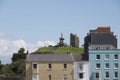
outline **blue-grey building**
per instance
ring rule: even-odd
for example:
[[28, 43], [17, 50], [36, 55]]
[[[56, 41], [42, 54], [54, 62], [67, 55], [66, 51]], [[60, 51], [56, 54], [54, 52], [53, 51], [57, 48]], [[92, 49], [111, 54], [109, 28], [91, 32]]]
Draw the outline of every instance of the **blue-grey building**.
[[90, 80], [120, 80], [120, 50], [118, 49], [117, 48], [117, 39], [115, 35], [114, 36], [113, 32], [110, 31], [110, 28], [97, 28], [99, 29], [90, 31], [91, 35], [90, 36], [88, 48], [89, 59], [90, 67]]
[[120, 80], [120, 50], [89, 50], [89, 55], [90, 69], [90, 80]]

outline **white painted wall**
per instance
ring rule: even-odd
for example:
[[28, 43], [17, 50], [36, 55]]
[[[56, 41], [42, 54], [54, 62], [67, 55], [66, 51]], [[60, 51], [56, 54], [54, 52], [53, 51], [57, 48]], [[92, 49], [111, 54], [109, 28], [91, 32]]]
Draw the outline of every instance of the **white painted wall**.
[[[81, 61], [83, 62], [74, 62], [74, 69], [73, 74], [74, 80], [85, 80], [89, 80], [89, 62], [85, 61]], [[81, 79], [79, 77], [79, 73], [83, 73], [84, 75], [85, 76]], [[80, 66], [78, 65], [83, 64], [83, 70], [80, 70]]]

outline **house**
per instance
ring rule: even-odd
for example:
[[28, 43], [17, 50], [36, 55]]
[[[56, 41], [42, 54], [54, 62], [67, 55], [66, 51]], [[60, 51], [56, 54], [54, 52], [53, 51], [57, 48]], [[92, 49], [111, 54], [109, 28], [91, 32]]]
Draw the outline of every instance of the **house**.
[[[82, 62], [84, 58], [84, 56], [79, 54], [74, 55], [72, 54], [29, 54], [28, 56], [27, 54], [26, 65], [26, 80], [89, 80], [88, 78], [86, 79], [85, 76], [88, 76], [88, 72], [89, 70], [88, 65], [88, 61], [86, 61]], [[79, 63], [80, 65], [81, 63], [83, 68], [81, 68], [79, 67]], [[77, 69], [81, 69], [79, 73], [78, 73]], [[87, 74], [86, 72], [87, 70]], [[79, 76], [81, 77], [78, 77]]]
[[30, 54], [27, 56], [26, 63], [26, 80], [73, 80], [73, 59], [70, 53], [69, 55], [64, 54], [66, 55], [60, 54]]
[[86, 59], [86, 55], [74, 55], [74, 63], [73, 61], [74, 69], [74, 75], [73, 73], [74, 79], [72, 80], [89, 80], [89, 62], [87, 58]]
[[119, 64], [120, 60], [120, 50], [116, 49], [117, 50], [89, 50], [89, 55], [90, 69], [90, 80], [120, 80], [120, 75], [119, 77], [120, 73], [120, 62]]
[[92, 45], [111, 45], [115, 48], [117, 49], [117, 39], [116, 34], [115, 36], [113, 32], [111, 32], [111, 28], [108, 26], [106, 27], [98, 27], [98, 28], [94, 30], [90, 30], [88, 34], [87, 32], [87, 35], [84, 39], [84, 53], [89, 54], [88, 52], [89, 50], [89, 46]]
[[[87, 45], [89, 50], [88, 51], [89, 56], [90, 70], [90, 80], [120, 80], [120, 75], [119, 77], [120, 71], [120, 63], [119, 65], [120, 59], [120, 50], [118, 49], [117, 48], [117, 39], [115, 35], [114, 36], [113, 32], [110, 31], [110, 27], [99, 27], [95, 30], [91, 30], [89, 34], [90, 34], [89, 37], [91, 38], [87, 38], [87, 37], [85, 38], [89, 40], [87, 41], [86, 39], [86, 42], [90, 45]], [[87, 48], [86, 49], [87, 51]]]

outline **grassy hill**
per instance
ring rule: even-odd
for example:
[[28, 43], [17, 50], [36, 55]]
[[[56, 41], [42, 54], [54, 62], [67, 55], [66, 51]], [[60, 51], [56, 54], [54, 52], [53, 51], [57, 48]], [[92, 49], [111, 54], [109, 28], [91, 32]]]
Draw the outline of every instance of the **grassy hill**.
[[39, 53], [46, 54], [44, 53], [48, 54], [46, 53], [58, 54], [62, 54], [71, 53], [78, 54], [83, 53], [83, 48], [71, 47], [67, 47], [69, 46], [65, 47], [44, 47], [40, 48], [36, 51], [35, 52], [35, 53]]

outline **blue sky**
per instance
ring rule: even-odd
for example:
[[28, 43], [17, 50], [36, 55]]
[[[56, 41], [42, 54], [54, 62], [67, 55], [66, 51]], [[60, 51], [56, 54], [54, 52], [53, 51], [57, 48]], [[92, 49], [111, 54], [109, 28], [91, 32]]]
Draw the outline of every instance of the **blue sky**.
[[[82, 45], [84, 40], [84, 38], [89, 31], [91, 29], [95, 29], [99, 26], [110, 26], [112, 31], [117, 35], [118, 35], [118, 40], [120, 37], [120, 0], [0, 0], [0, 38], [1, 42], [0, 47], [0, 57], [3, 63], [7, 63], [11, 62], [9, 61], [13, 52], [18, 50], [19, 48], [20, 47], [25, 46], [29, 51], [28, 46], [30, 49], [33, 48], [31, 51], [35, 51], [33, 50], [37, 48], [42, 46], [41, 45], [55, 44], [59, 41], [60, 33], [63, 32], [65, 38], [65, 42], [69, 44], [69, 37], [70, 33], [73, 33], [78, 35], [80, 39], [80, 45]], [[120, 42], [120, 40], [119, 39], [118, 43]], [[119, 43], [118, 46], [120, 47]], [[11, 45], [15, 44], [14, 45], [14, 46]]]

